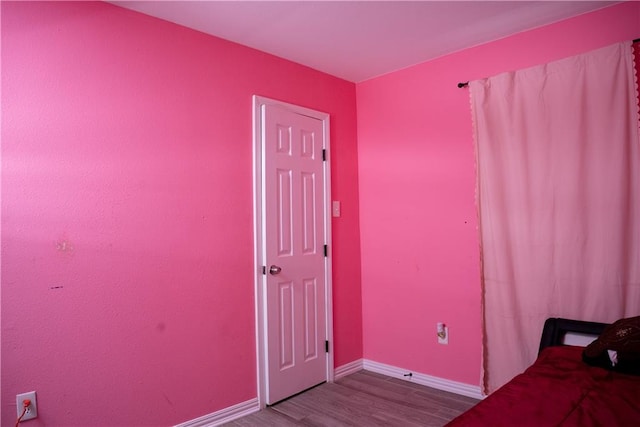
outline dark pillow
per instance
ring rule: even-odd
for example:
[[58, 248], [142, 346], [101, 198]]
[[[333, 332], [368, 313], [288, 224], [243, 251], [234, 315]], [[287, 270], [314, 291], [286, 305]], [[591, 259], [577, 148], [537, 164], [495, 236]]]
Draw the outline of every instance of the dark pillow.
[[[636, 317], [621, 319], [606, 327], [598, 338], [586, 347], [582, 356], [584, 361], [588, 364], [619, 372], [640, 375], [640, 316]], [[608, 354], [608, 350], [617, 352], [617, 363], [613, 365]]]

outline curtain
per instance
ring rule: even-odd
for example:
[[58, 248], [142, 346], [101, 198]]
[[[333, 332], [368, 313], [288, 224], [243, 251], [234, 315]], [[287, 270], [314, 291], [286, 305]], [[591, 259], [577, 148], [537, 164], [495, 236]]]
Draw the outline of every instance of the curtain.
[[483, 385], [485, 393], [490, 393], [522, 371], [536, 359], [543, 321], [550, 316], [606, 322], [640, 314], [640, 171], [638, 143], [638, 109], [631, 42], [626, 42], [547, 64], [470, 82], [470, 89], [477, 158], [477, 191], [482, 259], [483, 324]]
[[[634, 51], [635, 72], [636, 74], [636, 89], [638, 89], [638, 78], [640, 78], [640, 41], [634, 41], [633, 45]], [[640, 110], [640, 95], [639, 93], [638, 100], [638, 106]]]

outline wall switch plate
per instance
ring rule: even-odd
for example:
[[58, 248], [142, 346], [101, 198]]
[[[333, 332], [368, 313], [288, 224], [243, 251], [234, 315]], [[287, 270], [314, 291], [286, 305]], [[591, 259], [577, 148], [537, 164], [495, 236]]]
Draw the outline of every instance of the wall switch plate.
[[38, 414], [37, 410], [36, 391], [31, 391], [33, 392], [29, 392], [16, 395], [17, 415], [18, 419], [21, 416], [24, 409], [23, 401], [26, 399], [30, 399], [30, 404], [20, 422], [32, 419], [37, 418]]

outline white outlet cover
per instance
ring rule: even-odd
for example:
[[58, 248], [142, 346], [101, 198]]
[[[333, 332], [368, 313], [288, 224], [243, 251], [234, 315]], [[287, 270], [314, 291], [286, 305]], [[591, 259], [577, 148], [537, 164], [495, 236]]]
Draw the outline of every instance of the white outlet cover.
[[20, 422], [32, 419], [37, 418], [38, 414], [37, 409], [36, 392], [32, 391], [16, 395], [16, 403], [17, 417], [19, 418], [22, 414], [24, 408], [23, 403], [24, 399], [29, 399], [31, 403]]
[[442, 337], [438, 336], [438, 343], [441, 344], [447, 345], [449, 336], [448, 327], [446, 326], [444, 326], [444, 338], [440, 338]]

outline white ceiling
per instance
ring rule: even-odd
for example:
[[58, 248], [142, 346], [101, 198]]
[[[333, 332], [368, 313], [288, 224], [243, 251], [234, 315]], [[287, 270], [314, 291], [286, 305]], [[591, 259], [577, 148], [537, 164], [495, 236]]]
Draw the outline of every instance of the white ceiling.
[[117, 5], [163, 19], [278, 56], [353, 82], [359, 82], [464, 49], [611, 5], [619, 1], [360, 1], [309, 1], [299, 0], [277, 1], [237, 1], [110, 1]]

